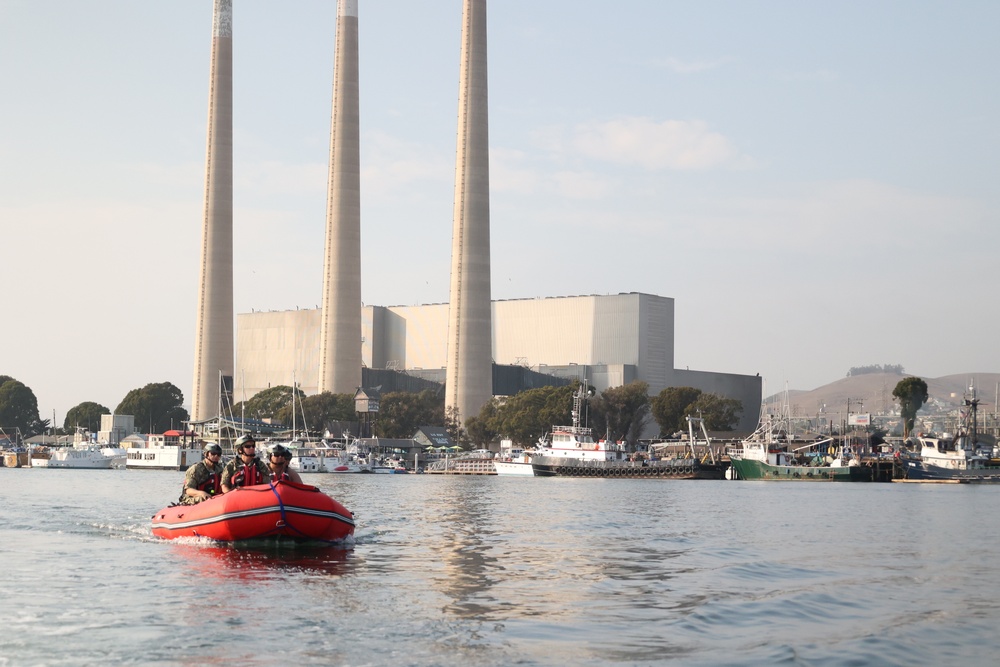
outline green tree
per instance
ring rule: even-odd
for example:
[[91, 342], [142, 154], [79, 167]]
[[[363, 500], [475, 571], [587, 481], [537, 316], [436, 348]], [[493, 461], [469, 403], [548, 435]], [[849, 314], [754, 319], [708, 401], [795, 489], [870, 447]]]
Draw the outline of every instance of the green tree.
[[501, 408], [498, 400], [494, 398], [487, 402], [481, 409], [479, 415], [473, 417], [466, 421], [466, 429], [470, 441], [476, 448], [487, 448], [490, 443], [498, 439], [501, 434], [493, 430], [491, 424], [496, 424], [498, 412]]
[[469, 444], [467, 433], [460, 417], [457, 406], [445, 406], [444, 427], [451, 440], [460, 446], [465, 447]]
[[634, 446], [638, 440], [645, 425], [649, 421], [650, 401], [648, 395], [648, 383], [641, 381], [635, 381], [624, 386], [608, 388], [598, 397], [590, 400], [589, 404], [590, 422], [596, 434], [606, 433], [612, 441], [625, 440], [630, 446]]
[[668, 437], [678, 431], [687, 431], [686, 416], [691, 416], [689, 408], [698, 398], [702, 394], [701, 390], [691, 387], [669, 387], [664, 389], [655, 397], [651, 399], [651, 409], [652, 415], [659, 427], [661, 437]]
[[919, 410], [926, 402], [928, 398], [928, 391], [926, 382], [921, 378], [910, 376], [898, 382], [892, 393], [895, 399], [899, 401], [901, 414], [904, 424], [903, 437], [908, 438], [913, 427], [916, 415]]
[[355, 421], [353, 394], [334, 394], [330, 392], [324, 392], [311, 396], [305, 396], [301, 389], [297, 389], [297, 395], [295, 403], [295, 414], [293, 419], [291, 396], [291, 388], [287, 387], [288, 403], [278, 409], [273, 416], [277, 421], [288, 426], [295, 425], [296, 430], [308, 430], [314, 432], [322, 432], [329, 421]]
[[728, 398], [713, 393], [703, 393], [688, 407], [687, 416], [701, 416], [704, 420], [706, 429], [714, 431], [730, 431], [734, 430], [743, 412], [742, 403], [736, 399]]
[[335, 421], [342, 422], [350, 422], [358, 420], [354, 408], [354, 394], [336, 394], [329, 392], [323, 392], [318, 394], [306, 397], [301, 399], [300, 413], [305, 423], [314, 431], [323, 431], [328, 424]]
[[[264, 390], [256, 394], [245, 402], [245, 405], [238, 403], [233, 408], [233, 416], [242, 415], [249, 419], [277, 419], [282, 409], [287, 408], [289, 419], [287, 423], [291, 424], [292, 387], [285, 385], [278, 385]], [[297, 402], [306, 396], [300, 389], [296, 388]]]
[[176, 386], [169, 382], [151, 383], [141, 388], [131, 390], [117, 407], [114, 413], [134, 416], [137, 428], [149, 428], [151, 433], [161, 433], [172, 428], [181, 428], [183, 422], [189, 419], [189, 414], [183, 407], [183, 394]]
[[64, 432], [68, 434], [74, 432], [77, 427], [83, 427], [92, 432], [97, 432], [100, 428], [101, 420], [101, 416], [105, 414], [110, 414], [110, 410], [104, 406], [94, 402], [84, 402], [71, 408], [67, 413], [64, 422]]
[[438, 391], [427, 389], [418, 393], [410, 392], [390, 392], [381, 397], [377, 425], [378, 435], [389, 438], [411, 438], [420, 426], [445, 424], [444, 398]]
[[475, 427], [481, 431], [485, 430], [511, 439], [514, 444], [521, 447], [531, 447], [552, 428], [554, 424], [571, 424], [572, 396], [576, 389], [573, 385], [556, 387], [549, 386], [526, 390], [508, 398], [493, 409], [480, 413], [486, 420]]
[[41, 433], [48, 423], [39, 419], [37, 399], [31, 389], [19, 381], [9, 376], [0, 376], [0, 426], [12, 429], [19, 429], [24, 437], [28, 437]]

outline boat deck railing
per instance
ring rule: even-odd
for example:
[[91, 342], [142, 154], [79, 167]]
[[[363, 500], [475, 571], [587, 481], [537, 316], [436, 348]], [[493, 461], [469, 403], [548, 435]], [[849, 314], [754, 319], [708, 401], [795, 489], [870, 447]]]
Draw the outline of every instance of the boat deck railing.
[[496, 475], [496, 469], [492, 459], [481, 458], [473, 459], [450, 458], [434, 461], [427, 465], [424, 472], [428, 474], [484, 475]]

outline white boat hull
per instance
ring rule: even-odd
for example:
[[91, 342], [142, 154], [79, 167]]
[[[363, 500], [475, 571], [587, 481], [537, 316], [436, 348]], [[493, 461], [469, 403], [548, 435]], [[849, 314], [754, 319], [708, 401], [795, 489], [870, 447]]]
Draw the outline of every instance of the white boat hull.
[[345, 473], [364, 473], [371, 472], [368, 468], [357, 463], [346, 463], [334, 461], [326, 461], [326, 472], [338, 474]]
[[318, 473], [325, 472], [322, 459], [314, 456], [296, 456], [293, 456], [289, 464], [290, 468], [301, 474], [306, 473]]
[[494, 461], [497, 476], [535, 476], [533, 468], [530, 462], [516, 462]]
[[132, 448], [126, 449], [126, 469], [154, 469], [185, 470], [202, 459], [203, 455], [201, 448], [185, 448], [173, 446], [158, 447]]
[[120, 447], [104, 447], [100, 450], [102, 454], [111, 458], [112, 460], [111, 467], [118, 469], [126, 467], [127, 453], [125, 449]]
[[111, 469], [113, 458], [105, 455], [95, 450], [74, 450], [55, 451], [51, 452], [49, 458], [31, 458], [31, 467], [38, 467], [72, 469]]

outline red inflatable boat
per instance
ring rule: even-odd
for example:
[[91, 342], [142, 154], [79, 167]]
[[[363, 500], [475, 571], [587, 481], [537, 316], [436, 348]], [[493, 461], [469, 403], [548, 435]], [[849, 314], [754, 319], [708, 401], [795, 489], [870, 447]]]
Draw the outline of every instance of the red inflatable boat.
[[308, 540], [337, 541], [352, 535], [355, 527], [352, 513], [336, 501], [313, 486], [288, 482], [279, 482], [239, 488], [194, 505], [173, 505], [159, 510], [152, 518], [152, 531], [155, 536], [170, 539], [180, 537], [204, 537], [221, 541], [233, 541], [275, 537], [287, 537]]

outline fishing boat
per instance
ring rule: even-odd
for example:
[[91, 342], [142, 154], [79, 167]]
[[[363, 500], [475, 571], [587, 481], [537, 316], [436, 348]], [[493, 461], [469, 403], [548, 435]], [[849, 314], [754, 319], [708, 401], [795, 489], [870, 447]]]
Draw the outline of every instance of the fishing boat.
[[975, 396], [975, 389], [971, 388], [972, 398], [965, 397], [960, 414], [959, 425], [955, 434], [944, 433], [939, 436], [919, 434], [912, 440], [915, 450], [919, 447], [919, 457], [909, 455], [903, 459], [905, 479], [911, 481], [966, 483], [1000, 483], [1000, 467], [993, 457], [993, 447], [980, 441], [978, 433], [977, 412], [979, 401]]
[[861, 465], [858, 459], [845, 451], [834, 457], [822, 452], [822, 446], [832, 442], [832, 438], [812, 442], [793, 449], [788, 438], [788, 420], [784, 414], [774, 414], [763, 410], [758, 427], [751, 435], [735, 446], [727, 450], [731, 463], [731, 473], [728, 477], [734, 479], [774, 481], [827, 482], [849, 482], [872, 481], [872, 468]]
[[160, 538], [201, 537], [227, 542], [270, 538], [289, 538], [297, 540], [330, 542], [342, 540], [353, 534], [355, 527], [353, 514], [332, 498], [313, 486], [280, 481], [273, 483], [242, 487], [194, 505], [174, 504], [157, 511], [151, 518], [152, 533]]

